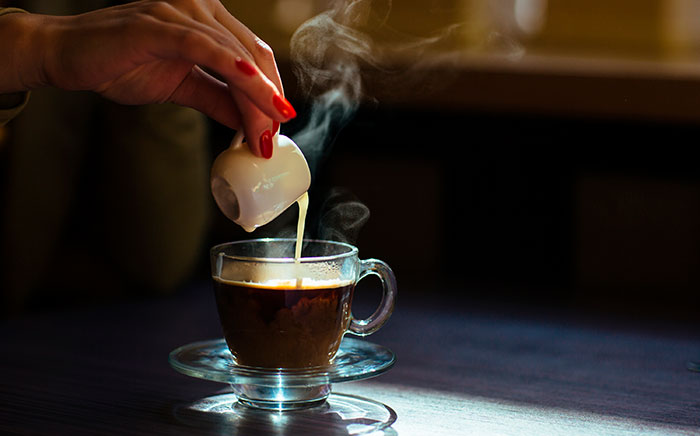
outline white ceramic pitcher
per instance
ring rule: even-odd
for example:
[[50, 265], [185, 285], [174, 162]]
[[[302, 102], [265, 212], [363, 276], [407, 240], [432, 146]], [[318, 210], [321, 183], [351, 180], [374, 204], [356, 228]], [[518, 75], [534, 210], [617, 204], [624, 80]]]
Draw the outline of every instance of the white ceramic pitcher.
[[273, 137], [273, 153], [270, 159], [255, 156], [243, 141], [243, 133], [240, 129], [236, 134], [229, 148], [221, 153], [216, 159], [212, 167], [210, 181], [212, 194], [219, 208], [226, 216], [249, 232], [271, 221], [283, 212], [309, 189], [311, 177], [307, 161], [298, 146], [286, 136], [277, 134]]

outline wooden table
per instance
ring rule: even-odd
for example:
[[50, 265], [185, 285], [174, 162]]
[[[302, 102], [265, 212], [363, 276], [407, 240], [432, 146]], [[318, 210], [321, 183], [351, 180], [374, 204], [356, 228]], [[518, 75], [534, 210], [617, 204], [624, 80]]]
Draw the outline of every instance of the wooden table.
[[[371, 380], [335, 385], [334, 392], [357, 395], [384, 403], [396, 412], [398, 419], [385, 435], [651, 435], [700, 435], [700, 374], [686, 370], [687, 360], [700, 357], [700, 332], [666, 325], [635, 324], [597, 320], [559, 312], [536, 312], [516, 307], [477, 307], [466, 300], [454, 299], [438, 303], [439, 288], [422, 295], [402, 294], [390, 323], [369, 339], [393, 349], [399, 361], [389, 372]], [[221, 336], [210, 286], [202, 283], [175, 297], [124, 302], [34, 314], [0, 323], [0, 434], [274, 434], [348, 434], [346, 427], [304, 423], [292, 425], [254, 422], [243, 428], [224, 424], [193, 427], [176, 418], [178, 407], [225, 390], [226, 386], [181, 375], [170, 368], [166, 360], [170, 350], [189, 342]]]

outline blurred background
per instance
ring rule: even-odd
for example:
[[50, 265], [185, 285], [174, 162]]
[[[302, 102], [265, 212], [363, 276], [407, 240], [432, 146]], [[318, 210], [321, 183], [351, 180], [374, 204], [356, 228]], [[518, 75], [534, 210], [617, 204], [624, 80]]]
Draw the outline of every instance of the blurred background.
[[[352, 120], [338, 135], [316, 183], [346, 187], [368, 206], [371, 215], [356, 241], [362, 255], [384, 259], [396, 270], [402, 292], [432, 293], [447, 290], [480, 300], [572, 307], [624, 316], [697, 320], [700, 296], [700, 166], [694, 157], [700, 124], [700, 0], [431, 0], [374, 2], [373, 11], [384, 18], [377, 28], [367, 30], [376, 51], [393, 54], [391, 61], [398, 72], [390, 85], [371, 87], [382, 71], [365, 67], [363, 103]], [[325, 1], [271, 0], [264, 5], [227, 2], [229, 9], [274, 48], [290, 100], [302, 104], [290, 56], [290, 37], [301, 24], [330, 7]], [[283, 127], [283, 132], [294, 131], [294, 124]], [[397, 50], [403, 43], [413, 49]]]
[[[482, 302], [507, 302], [533, 306], [563, 307], [621, 316], [696, 322], [700, 301], [700, 163], [695, 159], [700, 120], [700, 0], [444, 0], [352, 2], [311, 0], [260, 0], [253, 2], [223, 0], [229, 11], [274, 48], [288, 99], [296, 106], [300, 118], [283, 126], [282, 133], [293, 135], [304, 130], [320, 89], [303, 85], [291, 37], [305, 22], [329, 10], [341, 10], [367, 51], [352, 53], [361, 89], [353, 96], [358, 99], [343, 122], [333, 123], [314, 171], [310, 220], [320, 220], [330, 194], [339, 190], [364, 204], [371, 213], [360, 231], [351, 231], [362, 257], [377, 257], [392, 265], [397, 275], [401, 292], [429, 295], [448, 292]], [[191, 244], [192, 264], [177, 286], [208, 278], [208, 246], [249, 236], [219, 213], [209, 195], [207, 221], [199, 244]], [[208, 162], [228, 145], [234, 133], [207, 119]], [[296, 221], [296, 208], [251, 236], [287, 235]], [[334, 57], [351, 50], [341, 44]], [[353, 11], [360, 3], [372, 5]]]

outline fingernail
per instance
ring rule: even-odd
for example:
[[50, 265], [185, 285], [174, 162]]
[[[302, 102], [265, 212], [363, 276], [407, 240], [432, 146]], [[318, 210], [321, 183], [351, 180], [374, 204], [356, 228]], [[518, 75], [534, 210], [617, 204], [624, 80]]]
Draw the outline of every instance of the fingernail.
[[270, 130], [266, 130], [260, 137], [260, 147], [261, 153], [264, 158], [269, 159], [272, 157], [273, 146], [272, 139], [272, 134]]
[[254, 76], [257, 72], [254, 66], [247, 61], [239, 57], [236, 57], [235, 62], [235, 64], [240, 71], [249, 76]]
[[273, 97], [273, 104], [276, 108], [285, 118], [290, 119], [296, 117], [296, 112], [292, 105], [283, 97], [276, 93]]
[[278, 121], [273, 121], [272, 133], [273, 137], [279, 130], [280, 124]]

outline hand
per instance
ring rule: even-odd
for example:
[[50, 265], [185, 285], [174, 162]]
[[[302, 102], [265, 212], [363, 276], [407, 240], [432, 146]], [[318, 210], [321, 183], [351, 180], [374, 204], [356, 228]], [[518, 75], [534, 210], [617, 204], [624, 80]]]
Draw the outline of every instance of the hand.
[[282, 85], [273, 54], [268, 46], [227, 11], [218, 0], [177, 0], [167, 1], [145, 0], [79, 15], [63, 17], [28, 14], [10, 14], [0, 17], [0, 55], [9, 54], [10, 62], [0, 69], [0, 92], [22, 91], [48, 85], [69, 90], [92, 90], [118, 103], [133, 104], [171, 102], [191, 107], [234, 129], [243, 128], [253, 153], [269, 158], [272, 152], [271, 138], [281, 122], [287, 121], [296, 115], [291, 105], [284, 99]]

